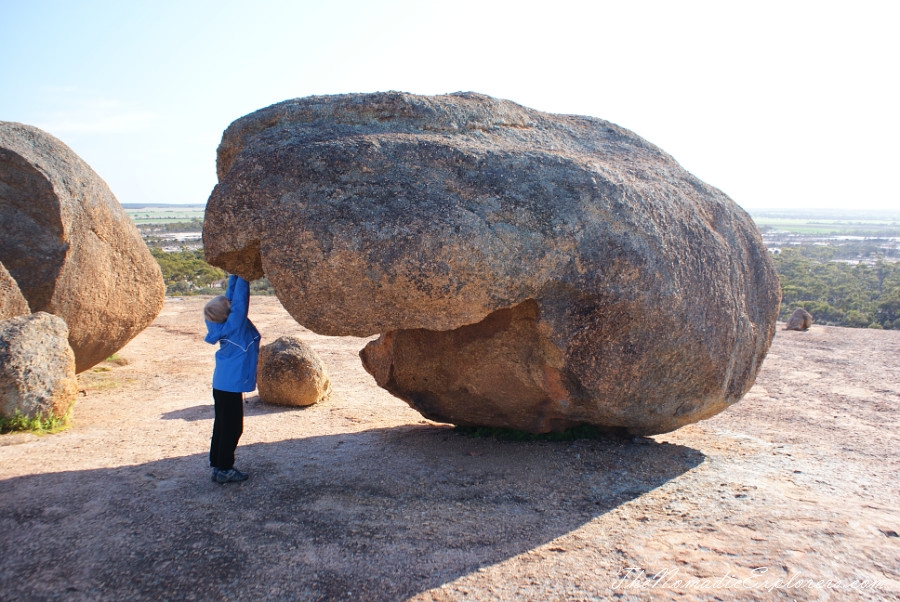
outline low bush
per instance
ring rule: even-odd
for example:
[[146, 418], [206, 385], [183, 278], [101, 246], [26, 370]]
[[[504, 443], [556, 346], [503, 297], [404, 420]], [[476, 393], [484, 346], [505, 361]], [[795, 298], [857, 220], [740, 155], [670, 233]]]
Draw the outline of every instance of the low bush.
[[71, 415], [71, 405], [69, 409], [63, 417], [47, 416], [28, 417], [17, 410], [12, 417], [0, 417], [0, 434], [4, 434], [12, 432], [28, 432], [36, 434], [48, 434], [58, 432], [68, 427]]

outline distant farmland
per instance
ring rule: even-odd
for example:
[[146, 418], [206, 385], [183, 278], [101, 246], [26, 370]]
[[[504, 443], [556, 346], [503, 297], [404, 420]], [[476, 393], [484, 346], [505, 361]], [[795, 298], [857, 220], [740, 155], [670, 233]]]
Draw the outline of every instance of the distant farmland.
[[900, 236], [900, 223], [893, 221], [865, 221], [821, 220], [753, 217], [754, 221], [761, 230], [769, 229], [800, 234], [817, 235], [837, 235], [883, 237], [891, 237]]
[[189, 222], [193, 220], [203, 220], [205, 208], [204, 204], [179, 205], [163, 204], [145, 204], [123, 203], [122, 205], [126, 212], [137, 225], [148, 225]]
[[877, 237], [900, 237], [900, 212], [890, 211], [819, 210], [758, 210], [750, 212], [754, 221], [763, 232], [770, 231], [786, 232], [807, 235], [835, 235]]
[[[900, 238], [900, 212], [889, 211], [817, 210], [756, 210], [750, 212], [754, 221], [764, 234], [787, 233], [810, 237], [855, 236], [881, 238]], [[205, 210], [205, 204], [149, 204], [123, 203], [123, 208], [137, 225], [149, 227], [167, 224], [186, 224], [192, 222], [202, 222]]]

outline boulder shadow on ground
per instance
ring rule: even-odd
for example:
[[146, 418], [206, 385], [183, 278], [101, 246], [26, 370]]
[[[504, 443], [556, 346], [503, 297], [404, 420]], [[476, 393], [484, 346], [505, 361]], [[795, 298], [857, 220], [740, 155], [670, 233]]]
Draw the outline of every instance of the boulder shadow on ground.
[[[214, 419], [214, 403], [201, 404], [164, 413], [159, 416], [164, 420], [183, 420], [189, 422]], [[244, 404], [245, 417], [257, 415], [299, 411], [314, 407], [314, 405], [300, 407], [296, 406], [285, 406], [266, 403], [262, 401], [258, 395], [245, 397]]]
[[181, 420], [191, 422], [203, 420], [209, 420], [214, 418], [214, 406], [211, 402], [207, 404], [201, 404], [164, 413], [159, 416], [164, 420]]
[[701, 464], [705, 456], [690, 448], [647, 440], [640, 444], [611, 439], [558, 442], [515, 442], [469, 438], [439, 426], [410, 426], [312, 437], [238, 447], [238, 466], [252, 473], [249, 482], [221, 486], [210, 481], [205, 454], [165, 459], [134, 466], [106, 469], [67, 471], [5, 479], [0, 488], [0, 548], [18, 552], [7, 556], [0, 567], [0, 590], [11, 599], [217, 599], [400, 600], [542, 546]]

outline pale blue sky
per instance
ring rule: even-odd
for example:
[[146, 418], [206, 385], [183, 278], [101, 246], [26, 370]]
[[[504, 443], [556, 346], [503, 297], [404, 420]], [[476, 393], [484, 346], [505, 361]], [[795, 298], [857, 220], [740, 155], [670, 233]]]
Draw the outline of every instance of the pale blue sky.
[[92, 165], [122, 202], [204, 203], [215, 184], [215, 151], [223, 131], [233, 119], [278, 101], [307, 95], [396, 90], [425, 94], [472, 90], [551, 112], [593, 115], [629, 128], [674, 156], [684, 167], [748, 208], [797, 207], [900, 209], [896, 176], [900, 170], [900, 3], [880, 2], [583, 1], [391, 0], [265, 1], [92, 1], [0, 0], [0, 119], [37, 125], [63, 140]]

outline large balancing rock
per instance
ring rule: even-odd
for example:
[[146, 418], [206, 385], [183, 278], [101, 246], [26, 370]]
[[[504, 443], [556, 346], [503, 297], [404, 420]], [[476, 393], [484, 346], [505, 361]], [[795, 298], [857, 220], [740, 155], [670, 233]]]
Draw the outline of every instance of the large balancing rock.
[[379, 384], [432, 419], [460, 424], [497, 426], [544, 432], [586, 423], [631, 434], [662, 433], [713, 415], [740, 399], [752, 385], [773, 337], [781, 292], [771, 260], [750, 217], [720, 191], [696, 179], [656, 146], [609, 122], [587, 117], [545, 114], [509, 102], [471, 93], [426, 97], [393, 93], [296, 99], [280, 103], [238, 119], [225, 131], [218, 155], [219, 181], [207, 205], [204, 240], [208, 261], [249, 279], [267, 275], [284, 307], [301, 324], [324, 335], [383, 335], [360, 352], [364, 364]]
[[143, 242], [139, 233], [104, 181], [65, 144], [39, 129], [18, 123], [0, 121], [0, 259], [14, 279], [33, 312], [44, 311], [64, 318], [69, 330], [69, 342], [75, 354], [77, 372], [84, 371], [114, 353], [151, 323], [162, 308], [165, 290], [160, 268]]

